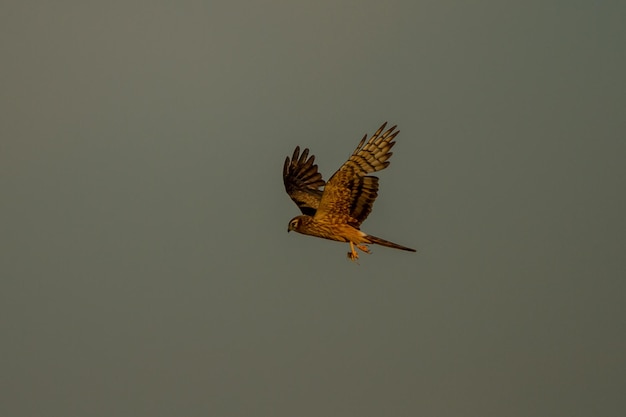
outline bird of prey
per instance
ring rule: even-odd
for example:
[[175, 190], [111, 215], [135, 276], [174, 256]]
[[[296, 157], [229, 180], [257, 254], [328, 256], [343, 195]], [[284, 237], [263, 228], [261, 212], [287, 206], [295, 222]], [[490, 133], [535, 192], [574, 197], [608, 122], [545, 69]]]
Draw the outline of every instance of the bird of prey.
[[395, 125], [384, 132], [386, 121], [366, 142], [367, 134], [363, 137], [356, 149], [346, 162], [325, 183], [316, 165], [314, 156], [310, 156], [308, 147], [300, 155], [300, 147], [296, 147], [291, 159], [287, 156], [283, 169], [283, 178], [286, 192], [303, 213], [289, 221], [288, 230], [312, 236], [349, 243], [350, 247], [348, 258], [354, 262], [359, 258], [354, 246], [366, 253], [370, 253], [367, 244], [375, 244], [408, 251], [415, 252], [415, 250], [368, 234], [360, 230], [360, 226], [370, 213], [378, 192], [378, 178], [369, 174], [386, 168], [389, 164], [388, 160], [393, 153], [389, 151], [395, 144], [394, 139], [399, 132]]

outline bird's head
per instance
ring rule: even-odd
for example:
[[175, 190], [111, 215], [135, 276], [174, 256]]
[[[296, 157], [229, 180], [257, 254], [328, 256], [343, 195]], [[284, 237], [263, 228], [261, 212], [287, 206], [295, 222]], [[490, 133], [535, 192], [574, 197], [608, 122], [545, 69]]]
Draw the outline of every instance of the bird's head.
[[288, 232], [292, 231], [299, 231], [299, 229], [302, 224], [303, 220], [302, 216], [298, 216], [290, 220], [290, 221], [288, 225]]

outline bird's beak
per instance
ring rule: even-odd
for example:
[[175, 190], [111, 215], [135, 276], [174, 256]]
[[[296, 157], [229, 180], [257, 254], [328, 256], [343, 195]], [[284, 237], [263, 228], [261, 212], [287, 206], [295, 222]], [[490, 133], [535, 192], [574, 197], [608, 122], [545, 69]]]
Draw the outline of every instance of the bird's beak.
[[287, 232], [288, 230], [288, 234], [291, 230], [291, 229], [289, 226]]

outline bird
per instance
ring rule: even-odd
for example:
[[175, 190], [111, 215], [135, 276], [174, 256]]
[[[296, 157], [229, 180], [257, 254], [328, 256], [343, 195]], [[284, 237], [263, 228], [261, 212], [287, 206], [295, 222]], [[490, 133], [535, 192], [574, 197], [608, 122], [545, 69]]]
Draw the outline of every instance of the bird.
[[371, 253], [367, 245], [374, 244], [412, 252], [417, 250], [365, 233], [359, 229], [372, 210], [373, 204], [378, 194], [379, 178], [368, 174], [382, 170], [390, 164], [389, 159], [392, 155], [391, 149], [395, 144], [394, 138], [399, 134], [396, 124], [385, 131], [387, 121], [367, 140], [367, 133], [346, 162], [325, 182], [315, 163], [315, 155], [309, 156], [309, 149], [305, 148], [300, 154], [300, 146], [296, 147], [291, 157], [287, 156], [283, 168], [283, 179], [286, 192], [299, 208], [302, 214], [291, 219], [288, 224], [288, 232], [293, 231], [303, 234], [336, 241], [349, 243], [350, 251], [347, 255], [351, 261], [357, 261], [359, 257], [355, 247], [366, 253]]

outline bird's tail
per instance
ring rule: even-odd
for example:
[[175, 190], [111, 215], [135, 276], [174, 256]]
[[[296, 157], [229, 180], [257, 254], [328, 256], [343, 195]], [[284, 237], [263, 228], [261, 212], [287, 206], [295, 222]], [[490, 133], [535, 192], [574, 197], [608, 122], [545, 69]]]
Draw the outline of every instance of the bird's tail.
[[388, 247], [407, 251], [416, 252], [416, 250], [411, 248], [406, 247], [377, 237], [371, 235], [367, 235], [366, 238], [372, 243]]

